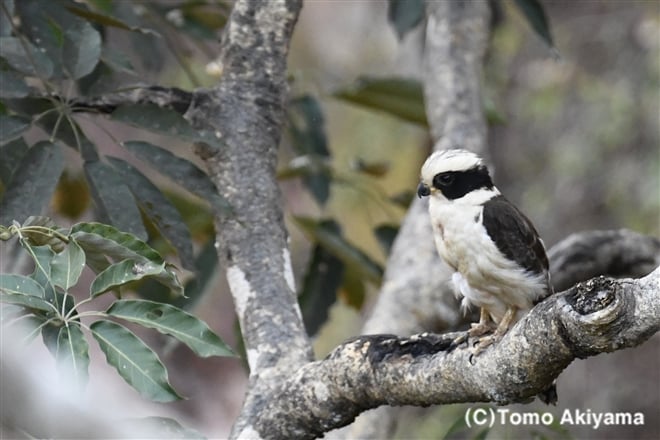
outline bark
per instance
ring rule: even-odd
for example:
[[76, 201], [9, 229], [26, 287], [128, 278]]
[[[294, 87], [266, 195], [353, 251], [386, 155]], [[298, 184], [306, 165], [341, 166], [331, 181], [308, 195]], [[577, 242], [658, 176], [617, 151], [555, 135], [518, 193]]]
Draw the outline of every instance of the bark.
[[233, 208], [229, 214], [216, 213], [216, 248], [233, 296], [244, 339], [250, 371], [249, 388], [242, 412], [233, 428], [232, 437], [253, 438], [257, 436], [253, 426], [269, 396], [270, 388], [290, 373], [312, 359], [312, 349], [306, 334], [297, 302], [281, 202], [281, 194], [275, 177], [277, 154], [287, 95], [286, 64], [290, 38], [302, 4], [301, 0], [274, 0], [266, 2], [239, 0], [235, 5], [224, 31], [220, 59], [224, 72], [217, 86], [206, 95], [200, 95], [187, 115], [196, 127], [208, 133], [214, 133], [223, 145], [219, 148], [203, 145], [197, 145], [197, 153], [205, 160], [211, 178]]
[[324, 359], [303, 366], [273, 388], [255, 426], [258, 433], [267, 438], [315, 438], [327, 431], [348, 424], [362, 411], [382, 405], [408, 405], [423, 406], [467, 402], [494, 402], [498, 404], [526, 402], [542, 391], [574, 360], [639, 345], [660, 330], [660, 266], [655, 271], [641, 279], [616, 279], [600, 277], [581, 283], [562, 293], [554, 295], [538, 305], [508, 332], [500, 342], [473, 359], [471, 343], [452, 350], [451, 342], [459, 333], [437, 334], [426, 333], [406, 338], [389, 335], [370, 335], [357, 337], [339, 346]]

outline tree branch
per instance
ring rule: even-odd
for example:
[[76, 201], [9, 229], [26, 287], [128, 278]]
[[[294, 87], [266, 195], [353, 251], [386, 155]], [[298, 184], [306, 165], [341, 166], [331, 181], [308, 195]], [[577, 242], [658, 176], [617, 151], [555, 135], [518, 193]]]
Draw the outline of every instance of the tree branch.
[[618, 277], [626, 276], [636, 278], [646, 275], [660, 264], [660, 239], [650, 237], [625, 229], [620, 230], [590, 231], [573, 234], [552, 247], [548, 253], [553, 285], [556, 291], [564, 290], [577, 283], [599, 275]]
[[407, 338], [386, 335], [360, 336], [342, 344], [323, 360], [305, 365], [274, 389], [260, 415], [256, 428], [263, 437], [310, 439], [351, 422], [361, 411], [381, 405], [410, 405], [421, 406], [466, 402], [493, 402], [504, 404], [526, 401], [542, 391], [574, 360], [639, 345], [660, 330], [660, 266], [654, 272], [639, 280], [625, 279], [595, 278], [553, 296], [538, 305], [506, 334], [502, 341], [471, 360], [471, 348], [463, 347], [450, 351], [449, 346], [456, 334], [423, 334]]
[[274, 0], [268, 1], [238, 0], [235, 4], [223, 34], [220, 58], [224, 71], [219, 82], [206, 96], [200, 95], [187, 116], [198, 129], [212, 133], [220, 139], [224, 147], [215, 149], [207, 145], [196, 151], [207, 163], [210, 177], [233, 208], [230, 214], [216, 213], [216, 247], [233, 296], [244, 339], [250, 371], [249, 390], [241, 413], [233, 428], [232, 437], [255, 437], [253, 425], [259, 417], [272, 386], [313, 358], [311, 345], [307, 337], [298, 305], [287, 241], [288, 235], [284, 225], [280, 190], [276, 182], [277, 148], [280, 140], [287, 90], [286, 63], [290, 39], [302, 4], [301, 0]]

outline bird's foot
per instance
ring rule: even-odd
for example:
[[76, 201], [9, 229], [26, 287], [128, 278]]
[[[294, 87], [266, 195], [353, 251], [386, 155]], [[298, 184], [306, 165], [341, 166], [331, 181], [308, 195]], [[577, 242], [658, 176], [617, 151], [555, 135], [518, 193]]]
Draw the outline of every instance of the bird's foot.
[[468, 337], [479, 337], [494, 330], [495, 330], [493, 326], [490, 321], [480, 320], [480, 322], [471, 324], [471, 328], [467, 331]]
[[467, 342], [469, 338], [479, 338], [474, 344], [478, 344], [481, 339], [481, 336], [494, 330], [492, 323], [487, 321], [481, 321], [478, 323], [472, 323], [470, 329], [464, 332], [453, 340], [449, 347], [449, 351], [453, 350], [462, 344]]

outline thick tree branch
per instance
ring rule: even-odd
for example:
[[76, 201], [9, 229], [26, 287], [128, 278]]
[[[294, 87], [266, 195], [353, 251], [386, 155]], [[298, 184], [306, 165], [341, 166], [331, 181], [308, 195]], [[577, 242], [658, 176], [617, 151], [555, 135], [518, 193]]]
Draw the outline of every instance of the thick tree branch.
[[78, 97], [71, 101], [70, 104], [76, 112], [85, 111], [93, 111], [99, 113], [107, 114], [111, 113], [118, 107], [122, 105], [139, 104], [153, 104], [162, 108], [170, 108], [181, 114], [185, 114], [189, 109], [195, 93], [206, 93], [205, 89], [197, 92], [190, 92], [174, 87], [150, 86], [134, 87], [128, 90], [119, 92], [111, 93], [93, 97]]
[[277, 155], [287, 91], [286, 64], [290, 38], [301, 7], [301, 0], [273, 0], [269, 1], [237, 0], [223, 34], [220, 57], [223, 73], [218, 85], [203, 99], [202, 94], [187, 115], [196, 127], [216, 136], [223, 144], [222, 149], [205, 146], [196, 151], [205, 159], [211, 178], [233, 208], [230, 214], [216, 213], [216, 247], [233, 296], [245, 343], [250, 371], [249, 390], [241, 413], [233, 428], [232, 437], [253, 438], [257, 436], [253, 427], [273, 385], [312, 358], [311, 346], [306, 335], [297, 301], [282, 209], [281, 194], [275, 178]]
[[260, 415], [255, 429], [266, 438], [314, 438], [329, 430], [348, 424], [362, 411], [382, 405], [412, 405], [421, 406], [465, 402], [493, 402], [504, 404], [526, 401], [545, 389], [573, 360], [640, 345], [660, 329], [660, 266], [654, 272], [639, 280], [625, 279], [595, 278], [549, 298], [537, 306], [508, 332], [502, 341], [472, 360], [469, 346], [448, 350], [450, 343], [457, 334], [423, 334], [407, 338], [390, 335], [359, 336], [341, 345], [323, 360], [307, 364], [274, 389]]
[[618, 277], [626, 276], [636, 278], [641, 277], [647, 274], [660, 264], [660, 239], [646, 236], [622, 228], [622, 230], [590, 231], [573, 234], [558, 243], [549, 250], [550, 269], [552, 276], [552, 281], [555, 291], [562, 291], [577, 283], [599, 275]]

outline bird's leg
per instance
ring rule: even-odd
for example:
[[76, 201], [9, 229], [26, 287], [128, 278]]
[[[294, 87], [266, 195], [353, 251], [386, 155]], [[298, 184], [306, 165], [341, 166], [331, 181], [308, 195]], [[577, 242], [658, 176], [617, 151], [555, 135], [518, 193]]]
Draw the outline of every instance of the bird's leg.
[[514, 306], [507, 308], [507, 309], [502, 319], [492, 335], [481, 338], [475, 347], [474, 350], [473, 356], [476, 356], [482, 351], [489, 346], [499, 341], [508, 330], [516, 316], [517, 308]]
[[478, 323], [473, 323], [468, 331], [468, 336], [473, 337], [481, 336], [488, 332], [493, 330], [492, 322], [488, 313], [485, 308], [481, 308], [480, 315], [480, 319]]
[[492, 322], [489, 315], [484, 308], [481, 308], [480, 315], [480, 319], [478, 323], [472, 323], [470, 329], [456, 338], [454, 340], [450, 346], [452, 349], [467, 341], [469, 337], [477, 337], [482, 335], [488, 332], [493, 330]]

